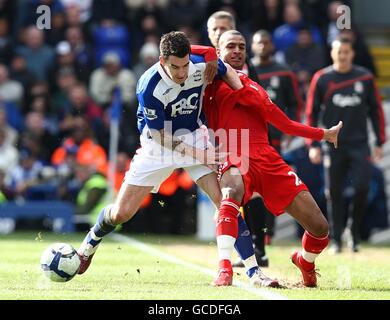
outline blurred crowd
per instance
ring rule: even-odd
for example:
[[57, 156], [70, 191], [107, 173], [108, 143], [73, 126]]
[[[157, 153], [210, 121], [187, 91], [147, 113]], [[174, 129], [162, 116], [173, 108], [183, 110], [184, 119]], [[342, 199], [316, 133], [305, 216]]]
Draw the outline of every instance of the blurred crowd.
[[[136, 83], [141, 74], [157, 61], [159, 56], [158, 43], [162, 34], [172, 30], [185, 31], [193, 44], [210, 45], [207, 35], [206, 19], [217, 10], [231, 11], [237, 21], [237, 27], [247, 38], [249, 56], [255, 58], [256, 52], [251, 51], [252, 35], [260, 29], [268, 30], [273, 36], [277, 61], [287, 64], [297, 75], [303, 100], [312, 76], [317, 70], [330, 64], [329, 45], [341, 32], [352, 39], [356, 53], [355, 62], [376, 74], [375, 66], [360, 30], [352, 24], [352, 30], [339, 30], [335, 24], [339, 15], [336, 8], [343, 3], [351, 6], [352, 1], [302, 0], [261, 0], [253, 1], [231, 0], [4, 0], [0, 0], [0, 202], [11, 200], [66, 200], [75, 203], [79, 214], [97, 213], [108, 193], [107, 171], [110, 130], [110, 113], [114, 89], [120, 88], [122, 107], [120, 130], [119, 152], [115, 166], [116, 192], [139, 144], [139, 136], [136, 124]], [[179, 171], [160, 193], [158, 209], [167, 210], [169, 198], [177, 194], [172, 207], [183, 201], [182, 208], [194, 208], [196, 189], [184, 172]], [[36, 9], [41, 5], [49, 6], [51, 12], [50, 29], [38, 29], [36, 23], [39, 16]], [[143, 207], [152, 206], [150, 199], [145, 199]], [[166, 227], [174, 230], [180, 227]]]

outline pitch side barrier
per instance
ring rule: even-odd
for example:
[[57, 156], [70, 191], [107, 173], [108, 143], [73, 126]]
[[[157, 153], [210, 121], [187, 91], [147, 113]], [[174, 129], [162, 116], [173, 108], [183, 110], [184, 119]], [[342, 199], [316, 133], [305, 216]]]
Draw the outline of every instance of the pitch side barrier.
[[73, 204], [63, 201], [46, 201], [33, 201], [15, 202], [11, 201], [0, 204], [0, 225], [8, 226], [7, 230], [2, 230], [3, 233], [7, 233], [12, 232], [16, 221], [19, 219], [48, 219], [52, 220], [52, 228], [54, 232], [67, 233], [75, 232], [74, 218], [75, 214], [75, 208]]

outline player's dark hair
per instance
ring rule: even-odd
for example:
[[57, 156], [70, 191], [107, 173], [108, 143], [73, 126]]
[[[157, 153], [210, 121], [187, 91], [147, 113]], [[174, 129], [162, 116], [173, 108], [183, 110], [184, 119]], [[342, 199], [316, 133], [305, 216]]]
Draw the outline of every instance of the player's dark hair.
[[341, 35], [337, 37], [332, 43], [333, 44], [335, 42], [340, 42], [342, 44], [349, 44], [353, 49], [353, 41], [349, 38], [345, 36]]
[[160, 53], [165, 60], [170, 56], [175, 56], [179, 58], [182, 58], [191, 53], [191, 46], [188, 37], [182, 32], [177, 31], [173, 31], [163, 35], [160, 42]]

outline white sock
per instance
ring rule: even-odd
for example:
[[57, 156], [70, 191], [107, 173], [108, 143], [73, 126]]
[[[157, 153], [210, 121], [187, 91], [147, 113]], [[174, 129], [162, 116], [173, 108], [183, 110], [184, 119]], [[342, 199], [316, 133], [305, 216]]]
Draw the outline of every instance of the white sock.
[[255, 255], [253, 255], [247, 258], [248, 259], [243, 260], [244, 265], [247, 271], [254, 267], [258, 267], [258, 265]]
[[314, 263], [315, 260], [318, 255], [319, 257], [319, 254], [312, 253], [305, 251], [306, 250], [302, 248], [301, 253], [302, 258], [308, 262], [313, 263]]
[[232, 252], [236, 241], [236, 238], [233, 237], [228, 235], [219, 235], [221, 236], [217, 236], [217, 240], [218, 254], [219, 260], [227, 260], [231, 261]]

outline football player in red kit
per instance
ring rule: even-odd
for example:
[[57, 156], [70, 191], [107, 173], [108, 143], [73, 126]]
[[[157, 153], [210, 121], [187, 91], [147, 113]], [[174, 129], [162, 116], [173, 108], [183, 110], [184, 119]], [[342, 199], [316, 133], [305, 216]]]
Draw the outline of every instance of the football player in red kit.
[[[203, 106], [208, 122], [208, 126], [216, 132], [216, 139], [224, 145], [229, 153], [229, 159], [220, 166], [220, 185], [223, 197], [219, 211], [216, 229], [219, 260], [219, 273], [213, 284], [217, 286], [232, 285], [231, 253], [237, 236], [237, 218], [240, 206], [246, 203], [251, 197], [253, 192], [257, 192], [262, 196], [269, 211], [277, 216], [287, 211], [306, 229], [302, 241], [303, 249], [292, 254], [292, 262], [301, 270], [304, 286], [313, 287], [317, 285], [314, 260], [328, 244], [328, 223], [305, 185], [269, 143], [267, 124], [271, 124], [286, 134], [297, 135], [316, 140], [325, 140], [337, 146], [337, 139], [342, 123], [329, 129], [312, 128], [291, 120], [272, 102], [263, 88], [243, 74], [239, 74], [244, 87], [235, 91], [221, 80], [217, 80], [207, 87], [203, 102]], [[220, 39], [218, 51], [221, 59], [239, 71], [245, 62], [246, 48], [245, 40], [241, 33], [235, 30], [224, 32]], [[227, 138], [231, 132], [237, 133], [235, 138], [223, 142], [223, 135], [218, 132], [220, 128], [224, 128]]]

